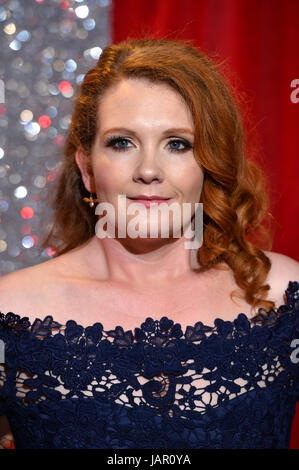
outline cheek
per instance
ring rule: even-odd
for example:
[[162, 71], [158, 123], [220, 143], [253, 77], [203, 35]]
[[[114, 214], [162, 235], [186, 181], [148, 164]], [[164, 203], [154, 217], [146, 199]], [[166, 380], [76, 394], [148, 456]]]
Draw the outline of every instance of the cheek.
[[204, 173], [202, 169], [199, 165], [195, 165], [189, 175], [190, 176], [189, 181], [190, 190], [194, 199], [199, 200], [200, 195], [202, 191], [204, 179]]
[[174, 186], [176, 186], [179, 191], [187, 200], [191, 201], [198, 202], [201, 194], [204, 180], [204, 175], [202, 170], [198, 167], [192, 167], [192, 169], [188, 168], [186, 171], [182, 171], [178, 174], [172, 179]]
[[191, 184], [192, 194], [194, 198], [194, 200], [195, 198], [198, 202], [202, 191], [204, 179], [203, 175], [201, 175], [198, 177], [193, 179], [192, 183]]
[[116, 192], [120, 192], [124, 185], [124, 175], [122, 171], [118, 168], [114, 168], [113, 165], [101, 165], [96, 165], [94, 173], [96, 185], [99, 192], [104, 192], [107, 194], [111, 194]]

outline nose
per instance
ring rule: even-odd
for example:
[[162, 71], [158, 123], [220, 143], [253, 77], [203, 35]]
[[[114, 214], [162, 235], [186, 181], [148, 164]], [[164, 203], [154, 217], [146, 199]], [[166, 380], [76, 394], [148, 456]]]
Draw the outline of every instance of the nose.
[[136, 182], [141, 182], [150, 183], [153, 181], [161, 182], [163, 179], [163, 170], [159, 164], [157, 152], [153, 150], [143, 151], [140, 155], [134, 170], [133, 179]]

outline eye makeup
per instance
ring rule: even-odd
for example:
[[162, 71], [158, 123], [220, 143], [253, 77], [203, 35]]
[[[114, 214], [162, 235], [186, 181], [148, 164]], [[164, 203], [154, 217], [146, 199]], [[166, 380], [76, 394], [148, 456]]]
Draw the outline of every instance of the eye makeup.
[[[104, 143], [105, 147], [109, 147], [116, 151], [126, 151], [131, 147], [118, 147], [115, 145], [122, 143], [128, 143], [132, 142], [127, 138], [119, 135], [115, 136], [112, 136], [105, 139]], [[170, 152], [182, 153], [187, 151], [193, 148], [193, 147], [187, 140], [179, 138], [172, 138], [168, 143], [168, 144], [172, 144], [174, 143], [178, 145], [183, 145], [183, 148], [169, 148]]]

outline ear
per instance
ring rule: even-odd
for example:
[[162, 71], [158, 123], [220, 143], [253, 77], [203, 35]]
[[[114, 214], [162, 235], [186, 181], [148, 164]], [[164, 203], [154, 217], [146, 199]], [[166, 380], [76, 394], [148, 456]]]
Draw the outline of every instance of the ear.
[[76, 152], [75, 155], [75, 159], [78, 166], [80, 170], [82, 178], [82, 180], [87, 191], [92, 193], [95, 192], [95, 188], [94, 179], [92, 172], [91, 164], [89, 159], [86, 155], [81, 147], [79, 147]]

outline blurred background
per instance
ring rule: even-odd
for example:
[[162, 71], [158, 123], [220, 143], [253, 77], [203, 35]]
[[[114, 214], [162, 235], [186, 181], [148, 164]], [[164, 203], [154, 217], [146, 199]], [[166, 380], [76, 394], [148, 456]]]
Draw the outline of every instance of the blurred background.
[[[87, 70], [94, 66], [105, 46], [124, 39], [149, 35], [156, 37], [191, 39], [195, 45], [221, 65], [223, 73], [230, 82], [240, 99], [242, 116], [251, 150], [251, 157], [258, 162], [265, 172], [270, 185], [271, 213], [276, 221], [276, 230], [272, 250], [299, 260], [298, 230], [299, 200], [298, 196], [299, 172], [298, 146], [299, 142], [298, 122], [299, 110], [299, 56], [296, 50], [299, 26], [299, 0], [48, 0], [0, 0], [0, 276], [25, 267], [43, 262], [55, 255], [55, 246], [49, 246], [40, 254], [39, 243], [51, 226], [51, 212], [45, 201], [58, 175], [63, 156], [62, 150], [70, 121], [75, 93]], [[299, 448], [299, 409], [297, 409], [292, 431], [291, 448]]]
[[62, 149], [72, 113], [74, 93], [81, 82], [87, 70], [95, 65], [103, 48], [111, 41], [110, 14], [111, 5], [109, 0], [73, 1], [39, 0], [10, 0], [6, 1], [0, 0], [0, 30], [1, 40], [0, 63], [0, 77], [4, 84], [4, 95], [0, 103], [0, 276], [21, 268], [33, 265], [50, 258], [55, 252], [54, 247], [49, 247], [40, 254], [39, 243], [50, 227], [52, 211], [47, 207], [46, 198], [57, 177], [62, 159]]

